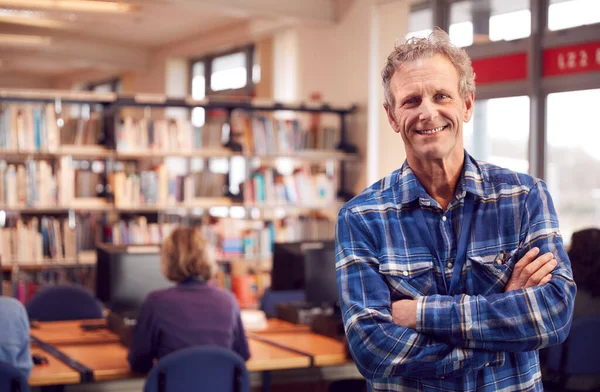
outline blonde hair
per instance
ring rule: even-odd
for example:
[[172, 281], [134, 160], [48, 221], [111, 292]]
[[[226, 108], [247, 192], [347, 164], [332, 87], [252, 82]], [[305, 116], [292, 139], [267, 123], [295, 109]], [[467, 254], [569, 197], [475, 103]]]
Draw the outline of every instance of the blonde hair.
[[475, 76], [470, 59], [465, 50], [457, 47], [451, 43], [448, 34], [436, 27], [430, 35], [425, 38], [411, 38], [402, 43], [396, 43], [393, 52], [388, 56], [386, 64], [382, 71], [382, 82], [384, 89], [384, 96], [387, 105], [393, 106], [394, 102], [393, 96], [390, 89], [390, 82], [393, 75], [397, 68], [404, 63], [434, 56], [438, 54], [444, 55], [454, 66], [458, 72], [459, 80], [459, 92], [465, 100], [470, 94], [475, 92]]
[[207, 241], [198, 229], [191, 227], [176, 227], [170, 234], [163, 243], [161, 259], [163, 271], [164, 275], [170, 280], [176, 282], [180, 282], [192, 277], [197, 277], [206, 281], [211, 280], [216, 271], [216, 262], [209, 253]]

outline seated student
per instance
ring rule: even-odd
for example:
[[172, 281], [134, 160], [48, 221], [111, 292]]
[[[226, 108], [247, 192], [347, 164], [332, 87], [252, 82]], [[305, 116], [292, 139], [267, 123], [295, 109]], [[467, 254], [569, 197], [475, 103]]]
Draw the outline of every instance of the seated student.
[[574, 319], [582, 316], [591, 315], [600, 315], [600, 284], [598, 284], [598, 279], [600, 272], [600, 229], [594, 228], [590, 228], [575, 232], [572, 236], [571, 243], [568, 253], [572, 268], [574, 279], [577, 284], [577, 293], [575, 298], [574, 315]]
[[29, 320], [24, 306], [17, 300], [10, 297], [0, 296], [0, 362], [8, 362], [18, 369], [28, 378], [33, 364], [30, 349]]
[[175, 229], [165, 241], [162, 248], [161, 265], [163, 274], [170, 280], [179, 283], [174, 287], [150, 293], [143, 304], [133, 334], [128, 359], [131, 369], [136, 372], [148, 372], [153, 365], [153, 361], [177, 350], [192, 346], [205, 345], [218, 346], [233, 350], [246, 360], [250, 357], [247, 339], [241, 320], [239, 307], [234, 296], [227, 291], [212, 286], [207, 283], [214, 275], [217, 263], [209, 256], [206, 240], [196, 228], [180, 227]]

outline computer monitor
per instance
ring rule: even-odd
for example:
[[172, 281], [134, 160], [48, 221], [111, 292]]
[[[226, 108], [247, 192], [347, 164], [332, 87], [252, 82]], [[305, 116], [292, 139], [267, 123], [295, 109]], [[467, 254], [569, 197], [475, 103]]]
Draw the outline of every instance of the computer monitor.
[[321, 242], [320, 246], [313, 247], [306, 250], [304, 261], [304, 268], [305, 294], [306, 302], [313, 305], [335, 305], [339, 300], [337, 285], [335, 265], [335, 246], [333, 241]]
[[135, 313], [140, 309], [147, 295], [152, 291], [171, 287], [175, 284], [167, 280], [161, 272], [160, 261], [160, 247], [154, 247], [115, 246], [117, 247], [99, 247], [97, 251], [96, 286], [96, 296], [109, 309], [113, 312], [122, 313]]
[[333, 304], [338, 302], [338, 297], [335, 266], [335, 246], [334, 241], [302, 241], [304, 242], [274, 243], [271, 290], [275, 291], [286, 290], [304, 290], [306, 302], [312, 305]]

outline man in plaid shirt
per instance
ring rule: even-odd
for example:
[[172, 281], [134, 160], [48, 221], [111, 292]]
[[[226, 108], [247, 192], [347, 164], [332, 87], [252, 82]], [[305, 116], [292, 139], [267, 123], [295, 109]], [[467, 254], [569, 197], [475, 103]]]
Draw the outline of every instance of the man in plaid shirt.
[[452, 45], [444, 32], [436, 30], [427, 38], [410, 40], [394, 48], [382, 73], [388, 119], [394, 131], [400, 134], [405, 144], [406, 160], [402, 167], [374, 184], [345, 205], [339, 212], [336, 236], [336, 268], [346, 335], [354, 359], [372, 391], [520, 391], [543, 390], [538, 355], [538, 349], [564, 341], [569, 332], [576, 289], [567, 255], [564, 249], [553, 204], [545, 184], [539, 179], [475, 160], [463, 148], [463, 123], [470, 120], [473, 110], [475, 83], [470, 60], [465, 51]]

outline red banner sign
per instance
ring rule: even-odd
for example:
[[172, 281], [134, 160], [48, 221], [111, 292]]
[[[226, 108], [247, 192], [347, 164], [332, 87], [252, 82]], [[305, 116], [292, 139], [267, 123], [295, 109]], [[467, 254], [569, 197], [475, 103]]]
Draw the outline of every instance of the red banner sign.
[[503, 56], [475, 59], [471, 62], [476, 76], [476, 82], [478, 85], [513, 81], [523, 80], [527, 78], [527, 53], [522, 52]]
[[553, 76], [577, 73], [593, 72], [600, 71], [600, 42], [594, 42], [583, 44], [547, 49], [544, 51], [543, 66], [543, 76]]

